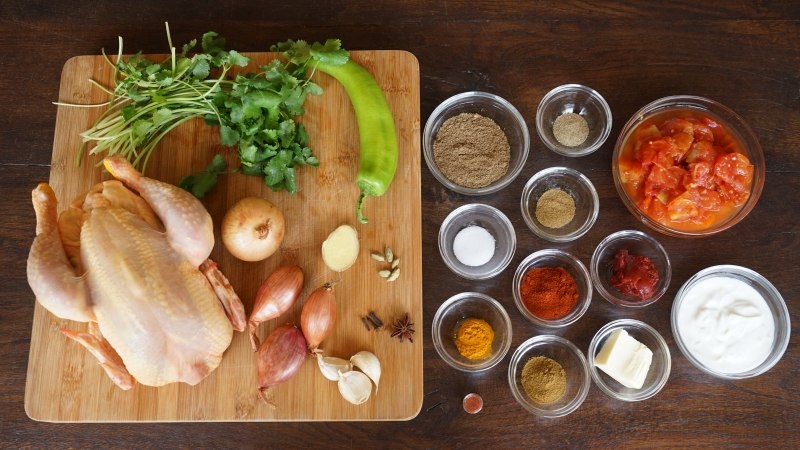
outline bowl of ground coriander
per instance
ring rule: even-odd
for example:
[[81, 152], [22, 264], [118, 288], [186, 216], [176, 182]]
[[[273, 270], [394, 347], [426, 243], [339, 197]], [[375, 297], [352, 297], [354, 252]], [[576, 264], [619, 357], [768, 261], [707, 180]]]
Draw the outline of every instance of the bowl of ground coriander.
[[612, 125], [612, 117], [610, 109], [604, 98], [595, 90], [579, 84], [566, 84], [553, 89], [543, 97], [537, 109], [536, 120], [537, 133], [544, 144], [551, 150], [559, 154], [570, 157], [576, 157], [588, 155], [600, 148], [609, 136]]
[[427, 166], [437, 180], [453, 191], [468, 195], [484, 195], [499, 191], [512, 182], [520, 173], [528, 157], [530, 141], [527, 125], [518, 110], [506, 100], [496, 95], [484, 92], [473, 91], [459, 94], [445, 100], [431, 114], [425, 126], [423, 137], [423, 152]]
[[513, 354], [509, 363], [508, 380], [513, 396], [522, 407], [540, 417], [553, 418], [566, 416], [576, 410], [586, 398], [591, 384], [588, 362], [582, 352], [572, 343], [566, 339], [553, 335], [539, 335], [526, 340]]
[[553, 167], [542, 170], [531, 177], [524, 187], [521, 198], [521, 212], [526, 224], [537, 236], [552, 242], [568, 242], [580, 238], [594, 225], [599, 212], [599, 197], [591, 181], [578, 171], [564, 167]]

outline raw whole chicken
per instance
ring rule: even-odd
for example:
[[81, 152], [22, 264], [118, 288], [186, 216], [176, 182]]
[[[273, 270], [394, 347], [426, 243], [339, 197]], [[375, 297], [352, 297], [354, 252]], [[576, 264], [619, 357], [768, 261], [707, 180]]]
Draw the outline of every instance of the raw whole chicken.
[[130, 389], [137, 382], [151, 386], [180, 382], [196, 385], [216, 368], [232, 339], [233, 328], [242, 331], [246, 324], [243, 305], [225, 278], [208, 258], [214, 243], [211, 217], [200, 202], [188, 193], [172, 185], [142, 176], [123, 157], [114, 156], [104, 159], [105, 168], [117, 179], [97, 184], [58, 217], [55, 192], [44, 182], [31, 193], [37, 221], [36, 235], [29, 255], [27, 269], [28, 281], [38, 300], [45, 308], [60, 318], [89, 323], [87, 333], [61, 329], [62, 333], [80, 343], [96, 357], [113, 382], [123, 389]]

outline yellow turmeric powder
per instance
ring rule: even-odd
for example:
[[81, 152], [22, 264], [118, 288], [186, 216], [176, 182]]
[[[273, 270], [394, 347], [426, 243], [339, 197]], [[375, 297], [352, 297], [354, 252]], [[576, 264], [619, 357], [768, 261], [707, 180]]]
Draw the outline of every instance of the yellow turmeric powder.
[[491, 326], [484, 319], [468, 318], [461, 322], [456, 332], [455, 339], [456, 347], [461, 355], [471, 360], [483, 359], [489, 356], [494, 338], [494, 332]]

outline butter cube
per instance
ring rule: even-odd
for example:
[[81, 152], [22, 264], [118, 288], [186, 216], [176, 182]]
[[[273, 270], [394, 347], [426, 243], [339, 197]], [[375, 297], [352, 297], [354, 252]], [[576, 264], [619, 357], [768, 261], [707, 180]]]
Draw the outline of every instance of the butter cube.
[[652, 362], [652, 352], [649, 348], [632, 337], [623, 329], [616, 329], [607, 339], [599, 353], [594, 357], [594, 365], [628, 388], [641, 389], [643, 385]]

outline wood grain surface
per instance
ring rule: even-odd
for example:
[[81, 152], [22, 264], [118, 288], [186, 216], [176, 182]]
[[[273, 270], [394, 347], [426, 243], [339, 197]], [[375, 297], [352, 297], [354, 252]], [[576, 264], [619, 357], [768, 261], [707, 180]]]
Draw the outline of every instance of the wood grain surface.
[[[337, 320], [332, 333], [321, 346], [326, 355], [347, 358], [364, 349], [377, 355], [384, 369], [379, 392], [363, 405], [351, 405], [340, 396], [336, 384], [321, 376], [315, 360], [310, 357], [297, 376], [273, 389], [275, 409], [257, 399], [255, 359], [247, 333], [236, 333], [218, 368], [197, 386], [176, 383], [158, 388], [138, 385], [128, 392], [117, 388], [84, 348], [60, 335], [57, 330], [66, 328], [84, 331], [86, 325], [59, 319], [37, 304], [34, 314], [26, 392], [25, 408], [31, 419], [49, 421], [180, 421], [291, 420], [407, 420], [418, 414], [422, 400], [422, 339], [403, 343], [391, 337], [389, 323], [408, 313], [412, 321], [422, 316], [419, 118], [419, 72], [416, 57], [405, 51], [354, 51], [352, 57], [373, 74], [386, 95], [395, 118], [400, 152], [397, 178], [384, 196], [366, 199], [364, 209], [370, 223], [361, 226], [355, 219], [355, 204], [360, 192], [353, 182], [359, 161], [359, 131], [349, 99], [342, 87], [327, 75], [315, 75], [325, 95], [309, 97], [302, 120], [309, 134], [309, 144], [321, 161], [319, 168], [299, 168], [297, 194], [271, 192], [260, 177], [226, 174], [203, 201], [215, 224], [216, 245], [211, 257], [225, 273], [250, 313], [260, 284], [277, 267], [294, 263], [302, 268], [305, 276], [304, 289], [293, 309], [259, 327], [262, 340], [274, 328], [285, 323], [299, 324], [300, 312], [309, 293], [326, 282], [336, 282]], [[220, 224], [226, 211], [243, 197], [266, 197], [284, 213], [287, 231], [278, 253], [259, 264], [239, 261], [224, 249], [220, 236]], [[60, 210], [110, 174], [98, 166], [101, 154], [86, 158], [79, 167], [75, 163], [81, 143], [80, 132], [90, 127], [103, 108], [58, 107], [50, 182], [60, 200]], [[222, 152], [236, 168], [236, 151], [219, 145], [218, 130], [196, 120], [172, 131], [147, 163], [146, 176], [176, 184], [182, 176], [202, 170], [216, 152]], [[101, 55], [69, 58], [62, 72], [59, 102], [93, 104], [104, 102], [107, 95], [86, 81], [91, 78], [107, 86], [112, 84], [113, 70]], [[320, 247], [329, 233], [341, 224], [356, 225], [361, 245], [357, 263], [342, 273], [332, 272], [322, 261]], [[401, 277], [390, 283], [376, 275], [380, 265], [369, 256], [370, 251], [382, 250], [389, 245], [402, 260]], [[382, 330], [370, 332], [363, 327], [361, 317], [373, 310], [388, 323]], [[262, 66], [278, 54], [252, 53], [251, 67]], [[162, 60], [166, 55], [155, 55], [153, 60]]]
[[[0, 446], [15, 448], [318, 448], [653, 448], [798, 448], [800, 377], [800, 286], [798, 213], [800, 198], [800, 5], [792, 0], [692, 1], [471, 1], [234, 2], [139, 2], [134, 9], [124, 1], [83, 2], [11, 0], [0, 3], [0, 99], [4, 111], [0, 118], [0, 207], [6, 214], [0, 233], [3, 299], [0, 314]], [[62, 66], [71, 56], [98, 54], [100, 48], [116, 50], [117, 36], [124, 36], [126, 51], [165, 52], [163, 20], [169, 20], [174, 42], [181, 43], [212, 29], [227, 38], [229, 46], [241, 51], [266, 51], [270, 44], [290, 38], [319, 40], [338, 36], [349, 50], [400, 49], [412, 52], [420, 60], [422, 125], [439, 102], [456, 93], [478, 89], [501, 95], [517, 106], [531, 130], [531, 155], [518, 179], [501, 192], [478, 199], [501, 209], [517, 228], [518, 248], [509, 268], [493, 280], [474, 282], [455, 277], [440, 259], [436, 239], [440, 223], [454, 208], [477, 200], [445, 189], [421, 162], [423, 312], [419, 332], [423, 339], [424, 392], [421, 411], [413, 420], [398, 422], [75, 424], [35, 422], [25, 415], [24, 398], [35, 299], [26, 282], [25, 262], [35, 228], [29, 193], [36, 183], [49, 177], [57, 109], [51, 104], [58, 96]], [[430, 322], [442, 301], [456, 293], [474, 289], [497, 298], [509, 311], [514, 332], [512, 351], [529, 337], [547, 332], [528, 323], [515, 308], [510, 288], [514, 268], [529, 252], [548, 247], [566, 248], [587, 264], [596, 245], [611, 232], [626, 228], [648, 230], [625, 209], [614, 188], [609, 162], [621, 125], [639, 108], [657, 98], [679, 94], [700, 95], [717, 100], [740, 114], [752, 126], [765, 152], [767, 173], [763, 196], [747, 218], [728, 231], [702, 240], [685, 240], [656, 235], [671, 257], [674, 278], [664, 298], [643, 310], [629, 311], [614, 307], [597, 294], [584, 318], [558, 332], [585, 351], [593, 334], [609, 320], [630, 316], [652, 325], [665, 337], [672, 355], [672, 373], [663, 391], [645, 402], [625, 403], [610, 399], [593, 385], [584, 404], [571, 415], [555, 420], [538, 420], [515, 402], [507, 385], [508, 357], [489, 372], [474, 376], [455, 371], [438, 357], [430, 338]], [[714, 379], [694, 368], [678, 350], [670, 329], [669, 314], [674, 296], [684, 281], [703, 268], [721, 263], [740, 264], [764, 274], [785, 297], [792, 320], [792, 337], [783, 359], [765, 375], [739, 382]], [[519, 197], [526, 180], [540, 169], [562, 164], [580, 170], [594, 183], [600, 198], [600, 215], [594, 227], [577, 242], [554, 246], [528, 233], [519, 210]], [[615, 117], [610, 138], [596, 153], [579, 159], [563, 158], [546, 149], [536, 135], [534, 121], [538, 100], [553, 87], [570, 82], [583, 83], [603, 93]], [[484, 409], [476, 416], [464, 414], [460, 401], [467, 392], [477, 392], [484, 398]]]

